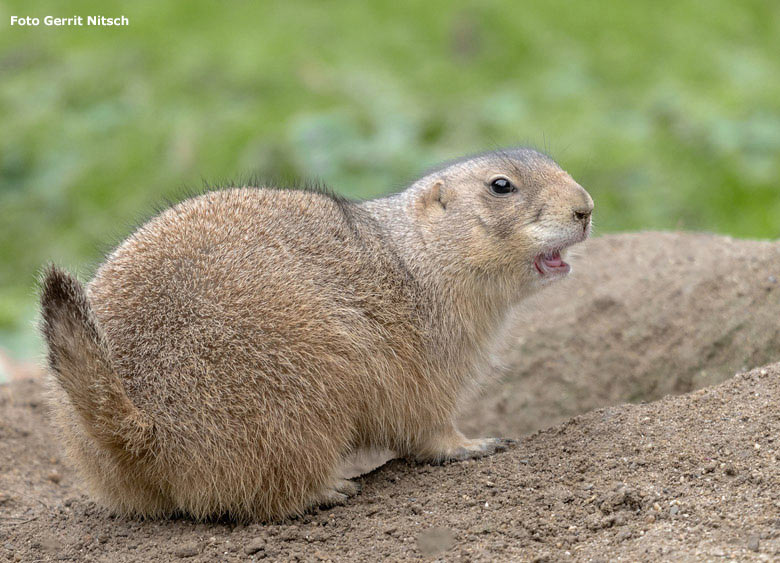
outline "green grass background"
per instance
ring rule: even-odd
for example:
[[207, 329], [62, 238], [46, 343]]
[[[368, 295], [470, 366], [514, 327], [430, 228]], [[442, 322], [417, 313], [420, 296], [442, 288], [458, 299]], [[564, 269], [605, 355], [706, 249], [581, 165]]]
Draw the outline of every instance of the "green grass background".
[[[177, 199], [184, 189], [256, 173], [274, 178], [318, 177], [343, 194], [361, 198], [396, 190], [436, 161], [504, 145], [529, 144], [545, 149], [594, 195], [597, 232], [648, 229], [706, 230], [743, 237], [780, 237], [780, 3], [771, 0], [618, 2], [538, 1], [407, 2], [402, 0], [249, 2], [184, 1], [146, 2], [3, 0], [0, 4], [0, 348], [22, 359], [40, 350], [32, 326], [35, 316], [35, 279], [42, 264], [53, 260], [87, 277], [102, 255], [166, 198]], [[89, 15], [128, 16], [129, 28], [11, 28], [10, 15]]]

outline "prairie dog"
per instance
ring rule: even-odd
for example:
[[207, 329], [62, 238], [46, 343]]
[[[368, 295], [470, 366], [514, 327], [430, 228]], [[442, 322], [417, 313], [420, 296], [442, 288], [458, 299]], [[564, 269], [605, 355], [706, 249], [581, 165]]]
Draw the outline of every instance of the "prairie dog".
[[42, 328], [48, 347], [53, 409], [70, 455], [95, 495], [117, 513], [150, 517], [184, 514], [200, 519], [224, 515], [241, 520], [277, 520], [317, 506], [342, 502], [358, 488], [336, 473], [343, 458], [358, 448], [390, 449], [399, 455], [430, 462], [482, 457], [508, 448], [511, 439], [466, 439], [452, 423], [457, 402], [485, 363], [488, 344], [513, 304], [569, 272], [564, 249], [589, 237], [593, 204], [589, 194], [548, 156], [523, 147], [483, 154], [444, 165], [395, 195], [358, 203], [322, 192], [246, 187], [209, 192], [172, 206], [135, 231], [106, 260], [86, 287], [60, 269], [49, 267], [42, 282]]

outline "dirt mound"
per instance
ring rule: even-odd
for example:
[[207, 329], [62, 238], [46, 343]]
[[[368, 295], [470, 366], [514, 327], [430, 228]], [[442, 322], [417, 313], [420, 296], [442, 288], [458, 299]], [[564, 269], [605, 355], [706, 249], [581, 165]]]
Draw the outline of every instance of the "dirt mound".
[[85, 497], [73, 472], [60, 459], [42, 410], [40, 385], [32, 380], [4, 386], [0, 403], [0, 509], [0, 554], [11, 560], [137, 561], [183, 558], [196, 561], [249, 559], [371, 561], [384, 557], [399, 560], [436, 556], [449, 560], [652, 560], [773, 559], [780, 556], [780, 363], [739, 376], [719, 386], [642, 405], [627, 405], [600, 409], [525, 438], [518, 448], [491, 458], [440, 467], [419, 466], [397, 460], [361, 479], [364, 491], [346, 506], [320, 511], [285, 524], [237, 526], [227, 522], [204, 524], [183, 520], [151, 522], [116, 519]]
[[740, 240], [714, 235], [651, 232], [600, 237], [583, 244], [572, 277], [523, 304], [504, 340], [502, 358], [505, 364], [493, 383], [463, 410], [462, 425], [465, 432], [515, 436], [543, 428], [601, 406], [654, 400], [669, 394], [679, 394], [724, 381], [738, 371], [780, 360], [780, 243]]
[[[199, 523], [183, 520], [145, 522], [114, 517], [90, 500], [61, 454], [42, 402], [43, 388], [39, 379], [22, 379], [0, 387], [0, 560], [135, 561], [181, 559], [193, 561], [236, 560], [374, 561], [378, 559], [529, 560], [776, 560], [780, 554], [780, 362], [738, 375], [717, 386], [644, 404], [604, 407], [525, 437], [516, 449], [487, 459], [437, 467], [395, 461], [360, 479], [364, 491], [345, 506], [324, 510], [282, 524], [241, 526], [228, 522]], [[606, 237], [590, 242], [576, 278], [554, 289], [521, 312], [515, 334], [505, 342], [506, 373], [488, 393], [470, 405], [464, 421], [472, 428], [514, 435], [589, 408], [631, 399], [649, 399], [724, 379], [742, 367], [779, 359], [780, 245], [707, 236], [652, 233]]]

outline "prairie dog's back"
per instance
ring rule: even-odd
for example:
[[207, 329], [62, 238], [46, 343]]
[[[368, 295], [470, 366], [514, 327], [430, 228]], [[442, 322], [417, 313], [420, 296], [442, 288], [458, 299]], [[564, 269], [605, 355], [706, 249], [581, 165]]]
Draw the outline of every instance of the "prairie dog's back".
[[[209, 193], [173, 207], [141, 229], [112, 255], [89, 286], [89, 295], [99, 322], [113, 346], [115, 366], [125, 381], [131, 399], [143, 409], [158, 410], [160, 416], [171, 416], [171, 408], [192, 405], [193, 395], [212, 398], [228, 409], [244, 410], [255, 406], [237, 391], [248, 383], [249, 368], [261, 370], [271, 384], [278, 380], [279, 393], [268, 393], [272, 400], [286, 400], [290, 393], [306, 392], [306, 387], [330, 384], [298, 377], [307, 363], [320, 365], [376, 353], [376, 322], [364, 316], [364, 311], [391, 310], [396, 323], [413, 303], [403, 303], [409, 287], [389, 287], [377, 292], [377, 281], [397, 285], [392, 269], [399, 267], [377, 242], [372, 242], [371, 225], [351, 205], [314, 192], [242, 188]], [[355, 385], [343, 371], [343, 384]], [[204, 411], [200, 406], [192, 406], [192, 412]], [[335, 388], [332, 406], [339, 400]], [[195, 388], [188, 379], [198, 379]]]

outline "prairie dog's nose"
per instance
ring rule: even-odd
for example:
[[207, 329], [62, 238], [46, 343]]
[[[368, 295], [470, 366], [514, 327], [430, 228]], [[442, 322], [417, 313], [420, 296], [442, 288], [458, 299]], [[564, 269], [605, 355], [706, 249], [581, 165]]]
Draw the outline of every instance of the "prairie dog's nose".
[[575, 220], [583, 223], [587, 223], [590, 219], [593, 210], [586, 210], [574, 210], [574, 216]]
[[585, 224], [587, 224], [591, 217], [594, 206], [593, 200], [585, 189], [580, 186], [576, 186], [578, 187], [582, 197], [578, 203], [574, 205], [573, 214], [574, 219]]

